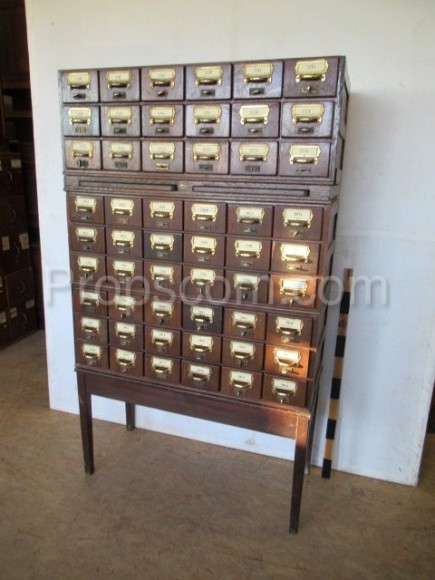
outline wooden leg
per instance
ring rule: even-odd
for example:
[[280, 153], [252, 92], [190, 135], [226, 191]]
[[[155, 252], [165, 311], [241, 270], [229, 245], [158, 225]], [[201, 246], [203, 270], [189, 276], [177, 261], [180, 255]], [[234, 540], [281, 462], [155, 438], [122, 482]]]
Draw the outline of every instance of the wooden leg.
[[309, 422], [308, 443], [305, 464], [305, 474], [310, 474], [310, 469], [312, 452], [314, 436], [316, 415], [317, 414], [318, 398], [318, 386], [317, 391], [315, 397], [311, 418]]
[[80, 373], [77, 373], [78, 390], [79, 398], [80, 419], [82, 440], [84, 460], [85, 472], [90, 474], [94, 473], [93, 437], [92, 426], [92, 407], [91, 396], [86, 389], [86, 380], [84, 374]]
[[296, 445], [292, 489], [289, 533], [297, 533], [298, 529], [299, 518], [302, 496], [307, 449], [308, 444], [309, 418], [304, 416], [298, 417], [296, 435]]
[[131, 403], [126, 402], [125, 404], [126, 414], [126, 426], [128, 431], [131, 431], [135, 429], [135, 405]]

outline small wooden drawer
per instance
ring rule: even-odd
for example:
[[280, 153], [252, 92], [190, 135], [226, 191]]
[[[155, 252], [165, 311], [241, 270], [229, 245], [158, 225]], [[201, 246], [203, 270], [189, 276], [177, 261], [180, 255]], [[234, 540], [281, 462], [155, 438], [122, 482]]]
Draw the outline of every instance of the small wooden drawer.
[[142, 231], [140, 230], [116, 228], [117, 227], [106, 227], [106, 240], [107, 254], [121, 256], [128, 258], [141, 258], [143, 245], [142, 238]]
[[103, 154], [103, 169], [109, 170], [128, 171], [140, 171], [141, 167], [140, 141], [120, 140], [103, 140], [102, 146]]
[[226, 263], [227, 267], [234, 269], [246, 268], [256, 270], [269, 270], [270, 258], [270, 239], [264, 239], [232, 238], [228, 237], [226, 251]]
[[283, 103], [281, 123], [281, 136], [286, 137], [299, 139], [300, 137], [315, 138], [329, 138], [332, 134], [334, 115], [334, 103], [329, 101], [302, 102], [298, 101], [292, 101]]
[[117, 287], [130, 289], [135, 288], [142, 288], [144, 283], [143, 279], [142, 260], [129, 258], [108, 256], [107, 259], [107, 271], [108, 281], [115, 284]]
[[6, 308], [1, 307], [0, 310], [0, 349], [8, 345], [10, 341], [9, 332], [9, 327], [7, 313]]
[[186, 99], [194, 100], [219, 99], [227, 99], [231, 98], [232, 76], [231, 64], [227, 63], [223, 64], [190, 65], [186, 67]]
[[150, 101], [182, 100], [184, 96], [184, 70], [183, 66], [175, 66], [171, 67], [145, 67], [141, 69], [141, 96], [143, 101]]
[[68, 103], [78, 103], [97, 102], [99, 97], [98, 74], [96, 70], [88, 70], [86, 71], [62, 71], [60, 75], [61, 93], [63, 102]]
[[184, 206], [185, 212], [184, 222], [186, 231], [202, 232], [207, 233], [225, 233], [226, 229], [226, 203], [208, 203], [186, 201]]
[[302, 407], [306, 405], [307, 384], [305, 381], [295, 380], [293, 378], [283, 378], [280, 376], [274, 376], [265, 374], [263, 380], [263, 385], [262, 398], [267, 401], [288, 405]]
[[271, 141], [266, 142], [248, 141], [243, 142], [239, 141], [233, 141], [231, 145], [231, 174], [254, 175], [276, 175], [277, 171], [277, 142]]
[[134, 228], [142, 228], [142, 216], [141, 201], [139, 198], [115, 197], [105, 197], [105, 208], [106, 222], [108, 225], [121, 226], [126, 226]]
[[108, 346], [98, 345], [91, 342], [76, 341], [76, 361], [78, 365], [87, 366], [94, 368], [104, 369], [108, 369]]
[[182, 137], [184, 128], [184, 111], [182, 105], [166, 104], [155, 104], [151, 105], [146, 105], [142, 106], [142, 135], [146, 137]]
[[70, 224], [69, 229], [70, 250], [77, 252], [88, 252], [100, 254], [105, 254], [105, 234], [104, 227], [100, 226], [75, 224]]
[[62, 131], [64, 136], [81, 137], [86, 137], [93, 136], [98, 137], [100, 134], [100, 126], [99, 107], [95, 106], [70, 106], [62, 108]]
[[236, 63], [234, 66], [234, 99], [273, 98], [280, 97], [282, 93], [283, 63], [280, 61], [269, 61], [267, 62], [256, 62]]
[[136, 350], [143, 350], [144, 339], [143, 338], [143, 325], [129, 322], [116, 321], [110, 320], [109, 323], [109, 329], [110, 345], [122, 348], [130, 348]]
[[314, 309], [316, 302], [316, 278], [307, 276], [298, 276], [283, 274], [271, 274], [272, 284], [272, 293], [271, 300], [274, 305], [281, 305]]
[[152, 325], [161, 328], [172, 328], [179, 329], [181, 325], [181, 303], [163, 298], [159, 297], [151, 297], [145, 304], [145, 321], [147, 325]]
[[3, 236], [6, 233], [13, 233], [17, 231], [26, 231], [27, 227], [27, 218], [25, 202], [23, 196], [12, 196], [0, 197], [0, 230]]
[[293, 59], [285, 60], [284, 73], [284, 97], [332, 97], [336, 95], [338, 74], [338, 58], [320, 58], [307, 60]]
[[70, 261], [73, 277], [73, 281], [82, 281], [95, 283], [106, 277], [106, 269], [105, 256], [98, 254], [70, 253]]
[[[22, 162], [19, 154], [12, 154], [8, 153], [8, 154], [3, 154], [1, 161], [0, 182], [0, 196], [5, 195], [13, 195], [17, 194], [22, 195], [23, 189], [23, 177]], [[10, 158], [5, 158], [6, 155]]]
[[225, 260], [225, 236], [209, 236], [193, 234], [184, 234], [184, 261], [190, 263], [202, 264], [204, 265], [219, 266], [223, 267]]
[[9, 307], [15, 306], [33, 299], [35, 294], [33, 272], [32, 268], [28, 267], [5, 275], [4, 277]]
[[323, 210], [321, 207], [292, 205], [290, 206], [279, 206], [275, 207], [275, 212], [273, 234], [274, 238], [281, 238], [299, 240], [316, 241], [321, 239], [322, 231]]
[[130, 101], [139, 101], [140, 95], [139, 69], [115, 69], [109, 70], [99, 71], [100, 97], [102, 102], [115, 102], [120, 103]]
[[280, 106], [278, 102], [259, 102], [251, 103], [241, 102], [232, 104], [232, 116], [231, 133], [232, 137], [253, 139], [254, 138], [276, 138], [279, 134]]
[[140, 352], [132, 350], [121, 348], [110, 347], [110, 369], [115, 372], [135, 377], [141, 377], [144, 375], [143, 362], [143, 353], [141, 350]]
[[271, 344], [281, 346], [294, 345], [307, 348], [311, 346], [312, 336], [313, 319], [301, 317], [293, 315], [291, 316], [279, 314], [273, 314], [269, 313], [267, 323], [267, 334], [266, 341]]
[[222, 364], [242, 369], [258, 371], [261, 371], [263, 366], [264, 348], [263, 343], [237, 339], [227, 338], [223, 338], [222, 351]]
[[180, 360], [178, 359], [153, 355], [145, 355], [145, 376], [150, 379], [172, 384], [178, 384], [180, 381]]
[[108, 343], [108, 338], [107, 319], [103, 318], [86, 316], [76, 313], [74, 317], [74, 327], [76, 339], [79, 339], [91, 343], [104, 345]]
[[261, 237], [270, 237], [272, 232], [273, 210], [272, 206], [256, 205], [242, 205], [228, 204], [228, 233], [235, 235], [253, 235]]
[[281, 143], [280, 148], [280, 157], [279, 174], [282, 176], [295, 177], [303, 179], [316, 178], [329, 178], [330, 143], [321, 142], [305, 144], [297, 142], [293, 144], [287, 143]]
[[8, 310], [6, 315], [9, 323], [9, 337], [11, 341], [16, 340], [37, 329], [36, 322], [36, 313], [35, 300], [33, 299], [13, 307]]
[[147, 353], [154, 354], [160, 356], [179, 357], [181, 352], [181, 333], [179, 330], [169, 329], [158, 327], [153, 327], [145, 326], [145, 349]]
[[183, 141], [146, 140], [142, 142], [142, 156], [143, 160], [142, 167], [144, 172], [174, 172], [179, 173], [183, 172]]
[[151, 291], [151, 293], [157, 293], [169, 295], [173, 295], [179, 292], [182, 280], [182, 268], [181, 264], [170, 263], [166, 262], [158, 262], [144, 261], [144, 277], [147, 290]]
[[139, 105], [116, 105], [112, 106], [101, 106], [101, 131], [103, 136], [110, 137], [139, 137], [141, 133], [140, 118], [140, 110]]
[[68, 169], [101, 170], [101, 146], [100, 141], [87, 139], [78, 140], [70, 139], [64, 139], [65, 165]]
[[222, 307], [218, 306], [203, 305], [197, 304], [192, 305], [185, 303], [183, 307], [183, 328], [190, 331], [216, 334], [220, 334], [222, 331], [222, 326], [223, 318]]
[[219, 364], [221, 357], [221, 338], [216, 336], [204, 334], [196, 334], [187, 332], [183, 332], [183, 342], [182, 353], [184, 358], [210, 364]]
[[242, 310], [225, 308], [224, 317], [224, 333], [228, 336], [244, 339], [255, 340], [264, 340], [266, 329], [266, 313], [262, 312], [254, 312], [251, 310]]
[[31, 261], [29, 241], [29, 237], [27, 231], [23, 231], [22, 233], [13, 233], [9, 235], [4, 235], [0, 236], [0, 264], [2, 264], [4, 272], [11, 272], [31, 266]]
[[220, 366], [207, 365], [186, 361], [182, 361], [182, 384], [188, 387], [217, 392], [220, 386]]
[[275, 375], [292, 377], [307, 378], [309, 375], [310, 350], [292, 346], [285, 347], [274, 345], [266, 345], [266, 352], [264, 365], [265, 371]]
[[73, 288], [73, 303], [74, 311], [82, 314], [86, 316], [96, 317], [106, 317], [108, 313], [108, 298], [106, 292], [91, 290], [86, 290], [75, 288]]
[[68, 208], [69, 220], [73, 222], [83, 222], [89, 224], [104, 224], [104, 198], [100, 196], [86, 195], [80, 195], [68, 194]]
[[110, 319], [132, 323], [139, 323], [143, 322], [143, 296], [135, 296], [128, 293], [122, 294], [117, 292], [115, 293], [109, 293], [108, 311]]
[[210, 268], [199, 266], [183, 266], [183, 291], [185, 296], [197, 300], [210, 300], [223, 298], [224, 294], [224, 274], [223, 269], [215, 268]]
[[144, 227], [148, 229], [179, 230], [183, 230], [183, 202], [179, 200], [144, 199]]
[[187, 173], [227, 174], [229, 169], [229, 146], [228, 142], [222, 141], [217, 142], [201, 141], [191, 142], [193, 141], [186, 141], [185, 164], [185, 169]]
[[187, 105], [186, 110], [186, 135], [189, 137], [203, 137], [207, 138], [214, 137], [229, 137], [230, 133], [230, 105], [226, 104], [216, 104], [205, 104]]
[[221, 392], [227, 395], [232, 395], [240, 398], [257, 399], [257, 400], [261, 398], [262, 388], [262, 376], [260, 372], [256, 372], [248, 371], [237, 368], [222, 367], [221, 376]]
[[226, 270], [226, 277], [228, 281], [230, 292], [230, 298], [240, 304], [254, 304], [258, 303], [265, 304], [268, 300], [268, 292], [270, 279], [268, 274], [262, 274], [258, 273], [254, 274], [247, 272]]
[[180, 262], [183, 258], [183, 234], [179, 233], [157, 232], [152, 232], [144, 231], [144, 255], [145, 259], [170, 261], [171, 262]]
[[318, 268], [320, 248], [319, 244], [294, 242], [288, 241], [274, 241], [272, 247], [272, 256], [271, 269], [274, 271], [291, 273], [316, 275], [318, 272]]

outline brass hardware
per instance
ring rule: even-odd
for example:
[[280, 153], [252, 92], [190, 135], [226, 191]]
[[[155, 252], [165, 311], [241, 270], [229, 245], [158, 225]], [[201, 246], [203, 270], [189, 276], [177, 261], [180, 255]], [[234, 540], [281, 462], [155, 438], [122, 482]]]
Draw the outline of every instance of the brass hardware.
[[300, 336], [302, 332], [303, 324], [303, 320], [284, 317], [277, 317], [275, 322], [276, 328], [277, 333], [287, 337], [293, 337]]
[[213, 323], [214, 314], [214, 310], [212, 308], [199, 306], [191, 306], [191, 320], [198, 324], [207, 324], [209, 325]]
[[295, 381], [285, 380], [286, 379], [273, 378], [271, 383], [272, 387], [272, 392], [275, 396], [279, 403], [283, 403], [288, 401], [295, 396], [298, 389], [298, 385]]
[[291, 370], [295, 367], [299, 366], [301, 358], [301, 354], [299, 351], [279, 349], [274, 349], [274, 362], [279, 366], [280, 372], [284, 374]]
[[247, 64], [243, 66], [243, 80], [245, 84], [252, 83], [250, 82], [266, 83], [271, 84], [274, 68], [273, 63], [256, 63], [254, 64]]
[[252, 343], [248, 343], [235, 341], [231, 341], [230, 346], [230, 350], [231, 356], [239, 360], [243, 361], [252, 360], [254, 357], [256, 349], [255, 345]]
[[92, 159], [94, 155], [94, 146], [92, 142], [86, 141], [74, 141], [72, 144], [72, 154], [73, 158], [79, 158], [79, 157]]
[[174, 267], [170, 266], [151, 265], [150, 268], [151, 277], [153, 281], [163, 282], [171, 284], [175, 283], [174, 282]]
[[92, 307], [97, 307], [99, 304], [99, 300], [100, 298], [98, 293], [90, 292], [80, 292], [80, 304], [85, 306]]
[[308, 288], [308, 284], [307, 280], [303, 279], [297, 279], [281, 278], [279, 283], [280, 285], [280, 294], [291, 298], [294, 300], [297, 298], [301, 298], [305, 296], [307, 292]]
[[160, 301], [154, 300], [151, 304], [151, 308], [154, 316], [158, 318], [162, 318], [171, 317], [173, 313], [174, 309], [174, 304], [170, 302]]
[[193, 203], [191, 208], [192, 214], [192, 221], [210, 221], [215, 222], [217, 217], [218, 211], [218, 206], [214, 204], [203, 204]]
[[130, 324], [117, 322], [115, 324], [115, 335], [119, 338], [125, 340], [133, 340], [136, 335], [136, 328], [134, 324]]
[[240, 162], [252, 161], [257, 162], [267, 162], [268, 155], [269, 151], [269, 145], [264, 143], [260, 144], [248, 143], [239, 146], [239, 156]]
[[171, 106], [152, 106], [149, 110], [149, 121], [150, 125], [160, 124], [170, 125], [174, 125], [176, 112], [175, 111], [175, 107]]
[[244, 394], [248, 390], [252, 388], [254, 379], [254, 375], [251, 373], [242, 372], [238, 371], [230, 371], [229, 376], [229, 380], [230, 384], [234, 391], [237, 395]]
[[131, 248], [134, 246], [135, 234], [133, 231], [123, 231], [115, 230], [111, 232], [112, 241], [113, 245], [117, 247], [127, 248], [127, 247]]
[[189, 369], [188, 373], [190, 378], [195, 382], [201, 383], [204, 382], [209, 381], [211, 377], [212, 369], [209, 367], [198, 365], [189, 364]]
[[168, 87], [173, 88], [175, 84], [176, 73], [175, 69], [171, 68], [158, 68], [149, 70], [149, 79], [151, 88], [158, 87]]
[[221, 147], [219, 143], [193, 143], [193, 157], [194, 161], [205, 160], [211, 160], [218, 161], [220, 156]]
[[136, 365], [136, 352], [128, 351], [120, 349], [115, 349], [115, 357], [116, 363], [120, 366], [124, 368], [131, 367]]
[[298, 208], [287, 208], [283, 210], [283, 221], [285, 227], [299, 227], [310, 228], [313, 217], [313, 213], [310, 209]]
[[153, 142], [149, 144], [150, 160], [173, 160], [176, 147], [175, 143], [171, 142], [172, 143], [166, 143]]
[[162, 378], [166, 377], [172, 372], [173, 366], [173, 360], [160, 357], [155, 357], [153, 356], [151, 360], [151, 366], [155, 374]]
[[95, 213], [97, 204], [97, 199], [91, 197], [75, 196], [75, 208], [78, 213]]
[[109, 107], [107, 115], [109, 124], [121, 124], [132, 125], [132, 118], [133, 112], [131, 107]]
[[173, 235], [156, 234], [152, 233], [154, 234], [150, 234], [150, 242], [152, 250], [157, 251], [173, 251], [175, 239]]
[[264, 209], [260, 207], [237, 207], [236, 211], [237, 221], [238, 223], [249, 224], [261, 224], [263, 221], [265, 213]]
[[91, 76], [89, 72], [71, 72], [67, 74], [67, 81], [70, 90], [78, 89], [87, 90], [90, 88]]
[[325, 81], [326, 75], [329, 65], [327, 59], [316, 59], [318, 60], [297, 61], [295, 65], [296, 82], [300, 82], [302, 80], [320, 80], [321, 82]]
[[289, 150], [290, 164], [309, 164], [316, 165], [319, 159], [321, 151], [320, 147], [316, 145], [292, 145]]
[[301, 244], [282, 243], [280, 248], [281, 254], [281, 260], [284, 262], [303, 263], [307, 263], [309, 258], [310, 252], [310, 246]]
[[191, 241], [192, 251], [194, 253], [205, 255], [215, 255], [217, 244], [217, 240], [214, 238], [195, 236], [193, 236]]
[[92, 112], [90, 108], [78, 107], [73, 107], [68, 109], [68, 116], [70, 124], [75, 125], [73, 124], [90, 125], [91, 123]]
[[90, 363], [95, 362], [101, 359], [102, 354], [102, 350], [101, 346], [84, 343], [86, 344], [82, 344], [82, 353], [85, 359], [89, 361]]
[[97, 239], [97, 230], [94, 228], [76, 227], [75, 232], [77, 240], [81, 242], [90, 243], [96, 243]]
[[222, 84], [223, 70], [222, 66], [203, 66], [199, 67], [195, 67], [195, 86], [208, 85], [214, 85], [219, 86]]
[[117, 215], [132, 216], [134, 211], [134, 207], [135, 203], [134, 200], [124, 199], [111, 199], [110, 203], [112, 214]]
[[190, 270], [190, 277], [192, 284], [202, 288], [206, 286], [206, 285], [213, 286], [215, 281], [216, 276], [216, 272], [213, 270], [198, 269], [194, 268]]
[[237, 289], [248, 292], [252, 292], [257, 291], [260, 281], [260, 276], [240, 274], [235, 273], [234, 276], [234, 287]]
[[296, 104], [292, 105], [291, 110], [292, 124], [304, 123], [314, 123], [321, 124], [325, 110], [324, 104], [320, 103], [309, 103], [304, 104]]
[[235, 250], [235, 254], [237, 257], [259, 259], [261, 254], [262, 248], [262, 242], [258, 241], [246, 240], [236, 240], [234, 243]]
[[92, 257], [84, 256], [79, 256], [77, 259], [78, 267], [81, 272], [88, 273], [94, 273], [98, 270], [99, 260], [100, 259]]
[[150, 214], [152, 218], [173, 219], [175, 208], [175, 204], [172, 202], [167, 202], [151, 201], [149, 205], [150, 209]]
[[123, 279], [134, 276], [135, 269], [136, 265], [135, 262], [131, 262], [114, 260], [113, 263], [113, 269], [116, 276]]
[[106, 76], [107, 86], [108, 89], [117, 88], [123, 88], [127, 89], [131, 88], [131, 71], [127, 70], [121, 70], [117, 71], [111, 71], [107, 72]]
[[201, 105], [199, 106], [194, 106], [194, 120], [195, 124], [219, 124], [221, 120], [222, 112], [221, 106], [217, 105], [213, 105], [205, 106]]
[[91, 336], [95, 336], [96, 334], [100, 334], [101, 328], [101, 321], [98, 319], [82, 317], [80, 321], [81, 330], [86, 334]]
[[244, 330], [251, 330], [256, 328], [258, 318], [256, 314], [247, 313], [245, 312], [233, 311], [231, 315], [232, 321], [232, 326], [239, 329]]
[[151, 343], [158, 347], [168, 347], [173, 344], [174, 334], [172, 331], [164, 331], [156, 329], [151, 329]]
[[119, 312], [126, 313], [126, 312], [130, 313], [134, 310], [136, 303], [135, 297], [119, 295], [115, 295], [114, 300], [114, 306]]
[[240, 107], [239, 113], [241, 125], [250, 124], [256, 124], [261, 123], [265, 125], [268, 123], [268, 118], [270, 113], [270, 109], [269, 105], [244, 105]]
[[195, 335], [191, 335], [189, 340], [190, 348], [192, 351], [203, 354], [212, 352], [214, 344], [214, 338], [209, 336]]
[[133, 155], [133, 143], [109, 143], [109, 157], [112, 159], [132, 159]]

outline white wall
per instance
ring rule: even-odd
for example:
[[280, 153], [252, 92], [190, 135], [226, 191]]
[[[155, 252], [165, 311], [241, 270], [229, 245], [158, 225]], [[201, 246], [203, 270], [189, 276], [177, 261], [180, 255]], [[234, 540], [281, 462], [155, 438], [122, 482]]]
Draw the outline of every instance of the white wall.
[[[335, 268], [337, 274], [345, 267], [353, 267], [357, 276], [385, 276], [389, 283], [389, 304], [382, 305], [378, 290], [371, 305], [364, 305], [363, 292], [357, 292], [357, 302], [351, 311], [339, 425], [336, 438], [335, 467], [345, 471], [408, 484], [416, 484], [435, 369], [435, 253], [433, 155], [435, 84], [433, 78], [435, 59], [435, 3], [431, 0], [366, 0], [362, 2], [312, 0], [306, 4], [290, 0], [197, 0], [95, 1], [26, 0], [33, 99], [42, 249], [45, 272], [47, 337], [51, 407], [77, 413], [77, 399], [74, 376], [71, 307], [68, 289], [49, 292], [50, 279], [62, 283], [62, 277], [49, 272], [68, 268], [66, 216], [63, 188], [57, 76], [59, 68], [100, 67], [343, 54], [347, 56], [352, 88]], [[267, 454], [292, 458], [293, 444], [288, 440], [142, 408], [137, 421], [140, 426]], [[314, 456], [315, 463], [322, 463], [330, 371], [328, 367], [323, 381]], [[102, 399], [95, 406], [95, 416], [123, 422], [123, 405]], [[328, 329], [334, 333], [334, 316]]]

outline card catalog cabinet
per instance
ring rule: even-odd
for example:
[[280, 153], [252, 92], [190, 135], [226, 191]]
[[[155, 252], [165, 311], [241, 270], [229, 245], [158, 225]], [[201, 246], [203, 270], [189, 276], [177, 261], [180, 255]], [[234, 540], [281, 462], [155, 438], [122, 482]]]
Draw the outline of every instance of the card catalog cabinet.
[[150, 66], [119, 69], [60, 71], [65, 179], [68, 213], [77, 370], [85, 469], [93, 473], [91, 395], [101, 395], [126, 402], [127, 427], [134, 428], [134, 405], [139, 404], [296, 439], [296, 449], [291, 501], [290, 531], [297, 531], [305, 464], [309, 466], [319, 381], [323, 363], [324, 331], [327, 313], [328, 277], [331, 273], [345, 137], [348, 91], [344, 56], [248, 62]]

